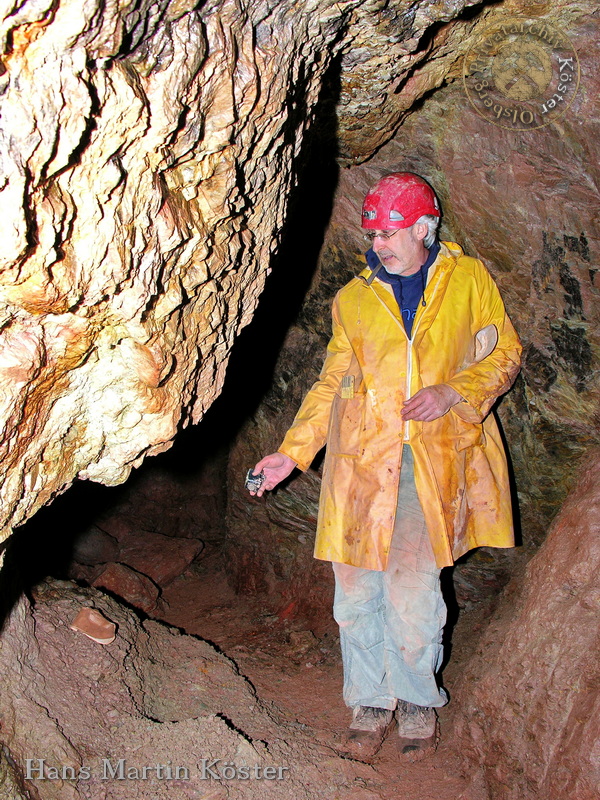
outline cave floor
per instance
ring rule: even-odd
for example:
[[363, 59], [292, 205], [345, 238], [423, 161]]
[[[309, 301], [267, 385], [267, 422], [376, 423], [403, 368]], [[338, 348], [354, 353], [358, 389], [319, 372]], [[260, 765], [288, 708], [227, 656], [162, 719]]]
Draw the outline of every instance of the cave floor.
[[[278, 614], [267, 614], [258, 600], [236, 596], [228, 584], [224, 572], [210, 564], [211, 558], [194, 564], [162, 592], [167, 606], [161, 617], [165, 622], [209, 641], [235, 662], [243, 675], [251, 681], [262, 703], [274, 706], [287, 722], [303, 727], [325, 751], [334, 752], [341, 733], [349, 723], [349, 713], [341, 698], [342, 670], [336, 625], [331, 618], [308, 623], [287, 614], [286, 607]], [[436, 754], [416, 764], [400, 761], [396, 754], [395, 731], [390, 734], [372, 766], [368, 766], [346, 759], [351, 793], [340, 794], [339, 800], [388, 800], [484, 800], [484, 795], [479, 793], [462, 773], [448, 741], [452, 728], [453, 706], [450, 702], [440, 713], [441, 741]], [[473, 622], [466, 613], [456, 626], [453, 637], [452, 658], [444, 673], [444, 685], [452, 693], [452, 683], [473, 647], [472, 636]], [[321, 767], [327, 770], [327, 757]], [[328, 796], [326, 800], [338, 800]]]

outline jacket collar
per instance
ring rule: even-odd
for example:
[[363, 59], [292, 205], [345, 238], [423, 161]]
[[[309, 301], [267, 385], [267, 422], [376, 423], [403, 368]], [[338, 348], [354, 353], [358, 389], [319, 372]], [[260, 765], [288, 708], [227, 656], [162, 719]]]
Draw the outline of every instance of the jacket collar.
[[[458, 244], [451, 242], [440, 242], [440, 250], [436, 259], [429, 269], [427, 282], [424, 297], [426, 303], [425, 307], [419, 305], [413, 326], [413, 340], [418, 342], [430, 326], [437, 315], [451, 275], [458, 259], [463, 253], [462, 249]], [[400, 322], [403, 326], [396, 303], [391, 292], [378, 281], [373, 284], [374, 279], [383, 265], [379, 264], [376, 266], [368, 267], [361, 272], [358, 277], [378, 296], [380, 300]]]
[[[436, 259], [429, 269], [427, 283], [429, 284], [440, 268], [446, 268], [451, 265], [446, 262], [451, 262], [452, 268], [456, 262], [457, 258], [463, 255], [463, 250], [457, 243], [440, 241], [440, 250]], [[358, 277], [363, 279], [369, 287], [383, 266], [375, 254], [370, 251], [367, 255], [368, 266], [359, 273]]]
[[462, 249], [458, 244], [450, 242], [441, 242], [440, 251], [436, 260], [429, 271], [429, 279], [425, 290], [424, 297], [426, 303], [425, 307], [419, 306], [413, 324], [413, 341], [418, 344], [437, 316], [452, 274], [458, 259], [463, 253]]

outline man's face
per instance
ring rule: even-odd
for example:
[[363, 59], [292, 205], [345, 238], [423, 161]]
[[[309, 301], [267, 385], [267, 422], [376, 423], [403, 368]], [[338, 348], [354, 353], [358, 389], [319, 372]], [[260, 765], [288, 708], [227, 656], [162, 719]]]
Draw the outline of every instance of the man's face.
[[[427, 251], [423, 244], [423, 240], [427, 232], [427, 226], [421, 223], [410, 227], [393, 231], [383, 231], [375, 232], [372, 247], [387, 271], [391, 273], [408, 276], [417, 272], [425, 261], [427, 257]], [[380, 233], [385, 233], [387, 237], [381, 236]]]

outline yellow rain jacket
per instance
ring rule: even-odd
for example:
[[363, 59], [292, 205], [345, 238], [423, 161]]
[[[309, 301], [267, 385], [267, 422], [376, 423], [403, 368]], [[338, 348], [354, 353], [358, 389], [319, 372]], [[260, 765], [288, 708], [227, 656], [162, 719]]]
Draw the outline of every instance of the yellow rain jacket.
[[[493, 280], [480, 260], [465, 256], [459, 245], [442, 241], [439, 255], [430, 269], [424, 296], [427, 306], [419, 305], [409, 341], [391, 288], [376, 279], [376, 270], [366, 269], [338, 292], [333, 303], [333, 333], [320, 377], [308, 393], [279, 450], [293, 459], [305, 471], [318, 451], [327, 443], [314, 557], [376, 570], [385, 570], [394, 526], [403, 444], [410, 444], [413, 451], [416, 483], [438, 567], [446, 566], [476, 546], [510, 547], [514, 544], [507, 464], [496, 421], [489, 412], [497, 397], [509, 389], [519, 370], [521, 346]], [[423, 387], [442, 383], [452, 386], [464, 400], [432, 422], [401, 422], [402, 403]], [[499, 338], [493, 351], [479, 362], [474, 361], [476, 334], [489, 326], [495, 326]]]

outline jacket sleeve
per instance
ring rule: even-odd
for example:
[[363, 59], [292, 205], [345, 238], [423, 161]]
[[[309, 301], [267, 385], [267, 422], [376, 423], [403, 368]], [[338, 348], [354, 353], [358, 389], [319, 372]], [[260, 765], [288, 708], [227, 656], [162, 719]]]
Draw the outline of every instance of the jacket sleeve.
[[332, 403], [343, 377], [346, 373], [352, 360], [352, 348], [339, 317], [337, 295], [332, 308], [333, 334], [328, 345], [326, 358], [318, 380], [308, 392], [278, 451], [293, 459], [301, 470], [306, 471], [315, 456], [326, 442]]
[[477, 261], [476, 279], [480, 306], [480, 329], [493, 324], [498, 332], [498, 341], [492, 352], [480, 361], [468, 365], [446, 382], [460, 394], [464, 401], [454, 406], [451, 410], [467, 422], [480, 423], [488, 414], [497, 398], [508, 390], [514, 381], [520, 368], [521, 343], [506, 313], [500, 293], [494, 281], [481, 262]]

